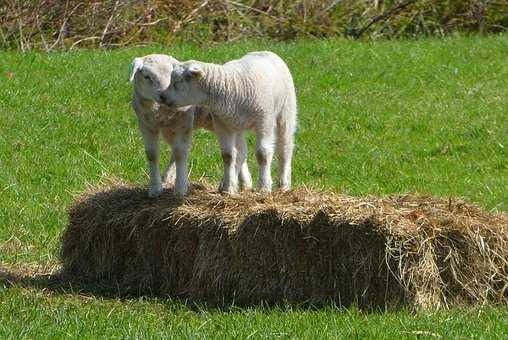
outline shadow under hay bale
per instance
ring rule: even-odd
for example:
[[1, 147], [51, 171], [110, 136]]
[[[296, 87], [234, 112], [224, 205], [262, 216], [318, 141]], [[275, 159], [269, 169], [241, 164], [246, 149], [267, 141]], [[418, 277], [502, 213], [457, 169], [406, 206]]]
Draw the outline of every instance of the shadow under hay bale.
[[252, 304], [277, 301], [320, 303], [330, 301], [346, 306], [355, 303], [362, 307], [380, 307], [407, 304], [426, 308], [443, 307], [458, 303], [508, 303], [508, 218], [507, 214], [490, 214], [460, 200], [444, 200], [426, 197], [402, 196], [387, 198], [357, 198], [304, 190], [266, 195], [247, 193], [237, 196], [224, 196], [203, 185], [195, 185], [185, 202], [177, 202], [168, 190], [158, 199], [149, 199], [146, 190], [121, 184], [93, 189], [79, 197], [69, 211], [69, 224], [62, 237], [61, 256], [64, 274], [74, 279], [106, 286], [122, 294], [158, 294], [185, 298], [215, 304], [219, 303]]

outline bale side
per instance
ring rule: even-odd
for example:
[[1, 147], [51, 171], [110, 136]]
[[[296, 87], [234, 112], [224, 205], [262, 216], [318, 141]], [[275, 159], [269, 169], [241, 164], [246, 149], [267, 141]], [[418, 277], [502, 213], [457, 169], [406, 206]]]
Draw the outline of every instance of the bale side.
[[112, 186], [93, 189], [79, 197], [69, 211], [69, 224], [62, 237], [61, 255], [64, 273], [78, 280], [99, 284], [122, 294], [156, 294], [183, 297], [210, 303], [227, 303], [248, 304], [279, 301], [320, 303], [331, 300], [341, 305], [356, 303], [362, 307], [394, 306], [404, 303], [424, 307], [436, 307], [459, 303], [507, 302], [508, 262], [508, 219], [506, 215], [489, 214], [474, 206], [460, 201], [448, 201], [424, 197], [356, 198], [304, 190], [266, 195], [247, 193], [237, 196], [224, 196], [203, 185], [196, 185], [185, 202], [177, 202], [168, 190], [159, 199], [149, 199], [144, 189], [119, 184]]

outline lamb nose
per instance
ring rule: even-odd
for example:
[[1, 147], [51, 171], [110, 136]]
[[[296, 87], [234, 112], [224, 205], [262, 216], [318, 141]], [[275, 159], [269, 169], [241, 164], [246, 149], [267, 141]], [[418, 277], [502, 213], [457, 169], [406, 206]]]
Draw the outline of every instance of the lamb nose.
[[167, 97], [163, 94], [161, 94], [160, 96], [160, 100], [163, 104], [164, 103], [167, 101]]

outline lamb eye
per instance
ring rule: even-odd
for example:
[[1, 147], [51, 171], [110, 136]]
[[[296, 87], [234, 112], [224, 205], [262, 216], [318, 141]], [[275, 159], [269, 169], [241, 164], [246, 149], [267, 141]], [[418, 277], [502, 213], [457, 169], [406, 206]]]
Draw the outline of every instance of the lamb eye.
[[147, 75], [144, 75], [144, 78], [151, 81], [151, 77]]

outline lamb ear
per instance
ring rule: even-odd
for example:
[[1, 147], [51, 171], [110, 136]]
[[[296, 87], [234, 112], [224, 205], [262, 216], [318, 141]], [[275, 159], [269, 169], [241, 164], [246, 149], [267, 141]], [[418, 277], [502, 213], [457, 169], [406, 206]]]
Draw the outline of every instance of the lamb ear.
[[186, 77], [195, 79], [199, 79], [203, 78], [204, 74], [204, 70], [202, 69], [200, 65], [193, 64], [193, 65], [188, 66], [185, 73]]
[[137, 71], [142, 70], [143, 66], [143, 59], [141, 58], [134, 58], [133, 62], [129, 65], [129, 81], [133, 83], [134, 77]]

